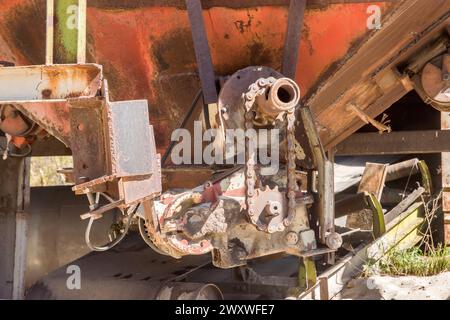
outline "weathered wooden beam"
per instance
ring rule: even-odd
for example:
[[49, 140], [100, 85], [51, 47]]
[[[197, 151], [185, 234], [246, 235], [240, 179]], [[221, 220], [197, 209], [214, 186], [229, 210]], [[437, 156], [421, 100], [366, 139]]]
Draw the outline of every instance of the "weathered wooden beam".
[[351, 136], [337, 146], [337, 155], [379, 155], [400, 154], [420, 154], [433, 153], [450, 152], [450, 131], [438, 130], [429, 130], [425, 131], [411, 131], [393, 132], [388, 134], [370, 133], [358, 133]]
[[450, 14], [450, 2], [435, 0], [426, 1], [413, 0], [400, 2], [393, 14], [382, 17], [382, 28], [367, 36], [358, 47], [348, 53], [348, 58], [340, 69], [335, 66], [327, 72], [328, 78], [322, 78], [318, 90], [309, 92], [304, 98], [305, 104], [309, 106], [314, 114], [324, 147], [328, 148], [336, 145], [363, 126], [364, 122], [357, 117], [349, 115], [346, 109], [351, 104], [355, 104], [369, 116], [373, 118], [380, 114], [413, 88], [404, 75], [396, 74], [397, 66], [419, 53], [421, 48], [434, 39], [446, 28]]
[[375, 195], [378, 200], [380, 201], [383, 190], [385, 183], [388, 165], [386, 164], [370, 163], [366, 163], [366, 167], [361, 180], [360, 184], [358, 188], [358, 193], [362, 193], [367, 192]]
[[[443, 193], [442, 197], [443, 201], [444, 223], [444, 235], [446, 244], [449, 245], [450, 243], [450, 152], [443, 152], [441, 156], [442, 182]], [[441, 112], [441, 128], [443, 132], [450, 133], [450, 113]]]
[[385, 224], [389, 224], [397, 217], [416, 201], [425, 191], [424, 187], [420, 187], [417, 189], [409, 195], [401, 202], [395, 207], [385, 215]]

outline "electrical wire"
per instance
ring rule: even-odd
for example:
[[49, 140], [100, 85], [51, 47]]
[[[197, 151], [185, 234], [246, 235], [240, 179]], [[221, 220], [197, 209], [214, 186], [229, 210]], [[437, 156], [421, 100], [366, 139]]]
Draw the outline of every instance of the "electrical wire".
[[127, 216], [128, 220], [124, 230], [122, 234], [114, 240], [108, 244], [102, 247], [96, 246], [91, 243], [90, 236], [92, 226], [95, 219], [94, 217], [91, 217], [88, 223], [88, 225], [85, 232], [85, 240], [86, 244], [92, 251], [96, 251], [101, 252], [106, 251], [112, 248], [121, 242], [125, 237], [126, 236], [131, 225], [132, 220], [136, 213], [138, 209], [140, 204], [138, 204], [131, 210], [132, 212]]
[[[27, 149], [26, 152], [22, 153], [14, 153], [9, 150], [9, 148], [8, 147], [7, 154], [8, 156], [14, 158], [22, 158], [27, 157], [32, 153], [32, 149], [31, 145], [27, 145]], [[2, 155], [5, 151], [6, 150], [2, 147], [0, 147], [0, 153], [2, 153]]]

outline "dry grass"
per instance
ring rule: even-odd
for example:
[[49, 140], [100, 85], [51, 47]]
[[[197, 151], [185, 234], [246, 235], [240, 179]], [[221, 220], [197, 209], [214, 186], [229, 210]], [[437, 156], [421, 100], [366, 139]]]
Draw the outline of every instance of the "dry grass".
[[[390, 251], [378, 261], [366, 263], [364, 276], [379, 275], [402, 276], [410, 275], [417, 276], [431, 276], [439, 274], [443, 272], [450, 271], [450, 248], [440, 245], [435, 245], [432, 232], [431, 225], [432, 220], [436, 217], [436, 213], [441, 206], [442, 193], [425, 204], [425, 225], [422, 241], [418, 246], [404, 250], [396, 250], [395, 248]], [[425, 201], [422, 197], [422, 201], [425, 203]]]
[[54, 157], [31, 157], [31, 163], [30, 184], [32, 187], [41, 186], [45, 186], [66, 185], [63, 174], [56, 173], [58, 169], [67, 168], [73, 167], [73, 161], [71, 156], [56, 156]]

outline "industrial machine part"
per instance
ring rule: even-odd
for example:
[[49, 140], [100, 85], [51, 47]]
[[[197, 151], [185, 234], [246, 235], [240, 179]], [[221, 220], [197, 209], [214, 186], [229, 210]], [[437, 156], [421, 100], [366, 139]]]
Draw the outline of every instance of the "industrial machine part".
[[[79, 17], [86, 14], [86, 1], [79, 1], [77, 64], [53, 65], [53, 24], [48, 21], [46, 66], [15, 67], [0, 61], [0, 128], [7, 138], [5, 156], [28, 155], [34, 141], [48, 134], [57, 138], [72, 150], [75, 168], [63, 171], [74, 179], [74, 192], [88, 196], [90, 211], [81, 217], [89, 220], [85, 239], [92, 250], [107, 250], [119, 242], [136, 220], [146, 243], [159, 253], [178, 258], [187, 255], [212, 254], [214, 265], [225, 268], [246, 264], [249, 259], [282, 253], [305, 257], [334, 252], [342, 245], [342, 235], [335, 233], [333, 177], [332, 147], [367, 121], [383, 131], [391, 131], [383, 122], [377, 122], [373, 119], [412, 88], [406, 76], [400, 78], [395, 69], [408, 57], [415, 56], [414, 49], [426, 44], [448, 18], [448, 6], [438, 1], [391, 4], [384, 3], [381, 7], [398, 12], [386, 15], [382, 29], [368, 33], [366, 23], [357, 26], [367, 7], [354, 5], [347, 11], [355, 22], [331, 51], [318, 14], [325, 13], [325, 19], [331, 21], [330, 16], [339, 17], [343, 6], [331, 6], [315, 12], [320, 29], [309, 26], [308, 41], [315, 71], [311, 73], [302, 93], [306, 107], [300, 104], [300, 91], [295, 82], [301, 29], [306, 0], [290, 0], [284, 50], [279, 50], [277, 36], [267, 41], [267, 35], [279, 35], [278, 26], [266, 26], [258, 20], [272, 12], [262, 7], [248, 15], [248, 23], [234, 19], [245, 17], [244, 7], [250, 5], [236, 2], [228, 8], [216, 10], [234, 17], [230, 29], [214, 33], [212, 46], [217, 65], [213, 67], [200, 0], [185, 0], [188, 19], [178, 19], [183, 10], [166, 7], [167, 21], [177, 21], [166, 29], [142, 28], [132, 38], [129, 27], [136, 21], [143, 24], [154, 20], [154, 7], [143, 10], [120, 10], [120, 22], [113, 28], [127, 39], [127, 54], [110, 55], [118, 49], [111, 47], [104, 28], [109, 28], [110, 10], [99, 10], [100, 4], [92, 5], [90, 14], [101, 22], [92, 21], [91, 43], [96, 61], [104, 61], [107, 70], [115, 70], [115, 89], [141, 97], [153, 95], [153, 103], [164, 105], [171, 101], [174, 75], [181, 70], [196, 80], [196, 75], [184, 65], [193, 65], [191, 60], [179, 64], [164, 60], [168, 56], [180, 58], [166, 49], [166, 43], [184, 43], [184, 36], [169, 38], [185, 31], [189, 19], [201, 85], [192, 108], [203, 97], [203, 113], [205, 128], [247, 130], [263, 128], [282, 132], [279, 139], [282, 168], [278, 173], [263, 175], [257, 150], [266, 146], [247, 137], [243, 140], [245, 164], [231, 169], [220, 167], [221, 173], [197, 187], [181, 190], [170, 189], [161, 195], [160, 167], [146, 101], [111, 102], [101, 66], [86, 63], [86, 23]], [[420, 95], [440, 110], [448, 110], [448, 43], [444, 40], [407, 66], [406, 74], [412, 78]], [[93, 222], [107, 212], [117, 209], [120, 213], [122, 230], [115, 240], [105, 246], [91, 244], [90, 233]], [[412, 201], [429, 190], [420, 190], [386, 217], [393, 218]], [[234, 50], [239, 46], [245, 49], [228, 61], [228, 52], [220, 53], [222, 42]], [[6, 55], [16, 55], [11, 37], [3, 32]], [[20, 30], [12, 20], [5, 19], [5, 30]], [[33, 62], [32, 55], [27, 51], [21, 61]], [[48, 15], [53, 21], [53, 1], [49, 1]], [[139, 50], [149, 40], [150, 53]], [[158, 29], [159, 35], [147, 34], [145, 30]], [[131, 78], [136, 79], [135, 90], [128, 85]], [[279, 72], [259, 64], [281, 67]], [[300, 184], [299, 174], [307, 178], [307, 183]], [[155, 74], [164, 74], [165, 78], [151, 79]], [[111, 3], [109, 8], [123, 8], [117, 3]], [[282, 64], [274, 60], [283, 52]], [[207, 27], [213, 27], [214, 11]], [[214, 69], [220, 69], [222, 77], [214, 75]], [[326, 156], [318, 131], [329, 154]], [[254, 52], [264, 52], [254, 61]], [[322, 49], [332, 55], [321, 57]], [[167, 90], [158, 90], [161, 81]], [[235, 69], [256, 64], [234, 73]], [[174, 102], [179, 113], [183, 106]], [[254, 42], [250, 49], [244, 41]], [[147, 54], [154, 55], [158, 59], [148, 59]], [[227, 148], [222, 143], [221, 150], [226, 154]], [[385, 232], [378, 226], [378, 233]]]
[[438, 110], [447, 112], [450, 111], [450, 54], [444, 54], [437, 57], [426, 64], [422, 72], [422, 76], [421, 80], [424, 91], [430, 99], [430, 104], [438, 109]]
[[449, 35], [447, 30], [447, 34], [441, 37], [412, 60], [406, 70], [412, 80], [414, 88], [424, 101], [441, 112], [450, 112], [450, 52]]
[[[73, 151], [74, 169], [65, 172], [72, 177], [75, 183], [73, 190], [77, 194], [84, 194], [88, 198], [90, 211], [81, 217], [89, 220], [88, 231], [94, 220], [100, 218], [105, 212], [118, 208], [130, 218], [139, 204], [159, 196], [161, 189], [160, 164], [155, 145], [152, 127], [149, 122], [147, 101], [143, 100], [114, 102], [110, 101], [106, 82], [103, 78], [101, 66], [92, 64], [79, 64], [75, 65], [58, 65], [15, 67], [0, 67], [0, 104], [4, 115], [1, 125], [7, 135], [13, 137], [34, 136], [23, 143], [28, 147], [35, 139], [38, 126], [61, 141]], [[106, 195], [108, 203], [103, 206], [99, 195]], [[8, 86], [13, 80], [21, 83], [12, 89]]]
[[[218, 98], [221, 119], [216, 122], [224, 124], [218, 129], [223, 132], [229, 129], [249, 130], [262, 127], [270, 130], [281, 129], [283, 133], [279, 138], [285, 146], [280, 152], [285, 160], [285, 168], [270, 175], [261, 175], [262, 166], [257, 159], [258, 149], [266, 146], [258, 140], [249, 137], [238, 140], [238, 144], [243, 144], [245, 152], [245, 165], [241, 170], [232, 169], [214, 181], [208, 182], [194, 189], [164, 193], [147, 212], [145, 206], [137, 213], [144, 221], [140, 231], [147, 242], [159, 252], [178, 258], [187, 255], [199, 255], [211, 252], [214, 265], [223, 268], [228, 268], [246, 264], [247, 260], [277, 253], [286, 253], [302, 257], [331, 252], [341, 246], [342, 240], [338, 233], [326, 232], [323, 243], [327, 246], [320, 251], [316, 240], [315, 227], [309, 223], [309, 212], [314, 201], [313, 192], [307, 192], [307, 186], [299, 187], [297, 183], [296, 160], [298, 154], [302, 154], [301, 147], [296, 142], [294, 134], [295, 111], [300, 98], [300, 91], [296, 83], [268, 67], [248, 67], [235, 73], [224, 83]], [[227, 145], [222, 143], [222, 152], [227, 153]], [[240, 155], [232, 153], [233, 157]]]
[[[75, 181], [74, 192], [88, 196], [90, 211], [81, 217], [89, 220], [85, 240], [91, 249], [101, 251], [111, 248], [125, 236], [136, 212], [144, 222], [143, 234], [157, 251], [175, 257], [212, 253], [215, 266], [227, 268], [245, 264], [250, 259], [277, 253], [287, 253], [299, 256], [319, 254], [337, 249], [342, 242], [337, 234], [328, 234], [322, 243], [330, 247], [324, 251], [318, 250], [314, 227], [309, 225], [308, 209], [313, 202], [312, 193], [301, 191], [296, 180], [296, 158], [302, 152], [294, 137], [295, 111], [300, 98], [300, 91], [296, 83], [269, 68], [251, 67], [239, 71], [226, 82], [219, 96], [219, 107], [224, 103], [220, 116], [224, 125], [221, 129], [251, 129], [256, 128], [281, 129], [285, 146], [280, 152], [286, 160], [286, 168], [277, 174], [262, 177], [256, 154], [260, 146], [248, 137], [245, 143], [245, 167], [239, 171], [232, 169], [229, 175], [194, 189], [178, 193], [169, 192], [154, 202], [161, 192], [160, 163], [156, 153], [153, 133], [149, 120], [146, 101], [110, 102], [107, 85], [99, 65], [53, 65], [51, 66], [7, 67], [0, 69], [0, 79], [7, 79], [12, 74], [20, 78], [24, 74], [42, 74], [44, 81], [36, 77], [27, 77], [25, 89], [19, 92], [1, 91], [0, 102], [14, 107], [69, 146], [73, 152], [74, 168], [70, 174]], [[98, 247], [90, 242], [90, 233], [93, 222], [107, 212], [116, 208], [120, 209], [126, 222], [121, 234], [109, 245]], [[50, 75], [60, 73], [67, 75], [55, 82]], [[233, 114], [233, 121], [225, 119], [227, 113]], [[101, 205], [101, 198], [107, 198], [107, 204]]]
[[418, 93], [422, 96], [423, 100], [438, 110], [444, 112], [450, 112], [450, 53], [444, 53], [427, 62], [417, 77], [415, 82]]
[[[79, 46], [78, 64], [52, 65], [52, 44], [47, 45], [47, 66], [0, 67], [0, 104], [9, 114], [1, 124], [15, 136], [27, 133], [27, 118], [71, 148], [74, 162], [74, 170], [64, 170], [76, 184], [72, 189], [77, 195], [87, 195], [90, 211], [80, 217], [89, 220], [85, 236], [87, 245], [93, 250], [102, 251], [110, 249], [122, 240], [137, 214], [139, 229], [148, 244], [158, 252], [177, 258], [188, 255], [212, 254], [214, 266], [229, 268], [246, 264], [249, 259], [281, 253], [304, 257], [333, 252], [342, 245], [342, 237], [334, 231], [333, 175], [331, 163], [326, 157], [309, 110], [299, 105], [300, 89], [294, 80], [297, 52], [302, 18], [290, 14], [286, 47], [294, 51], [286, 51], [282, 68], [292, 79], [268, 67], [250, 66], [238, 71], [225, 80], [218, 93], [199, 0], [186, 1], [202, 88], [206, 128], [218, 129], [223, 139], [228, 129], [240, 130], [246, 133], [240, 143], [244, 151], [232, 153], [232, 157], [244, 156], [245, 162], [243, 167], [234, 168], [194, 189], [170, 190], [161, 195], [161, 165], [149, 119], [147, 100], [111, 102], [107, 84], [101, 65], [85, 63], [85, 46]], [[120, 213], [122, 228], [114, 240], [106, 246], [98, 246], [90, 242], [90, 234], [94, 220], [118, 208]], [[300, 186], [297, 181], [298, 165], [306, 156], [303, 144], [313, 151], [310, 156], [315, 164], [308, 168], [309, 180], [318, 182]], [[269, 146], [272, 157], [281, 155], [282, 169], [264, 170], [259, 150]], [[253, 134], [260, 129], [281, 133], [280, 137], [264, 143]], [[219, 137], [215, 143], [223, 154], [228, 154], [226, 141]], [[296, 127], [301, 127], [307, 135], [301, 145], [295, 135]], [[303, 14], [306, 1], [294, 1], [293, 6]], [[18, 121], [13, 131], [7, 126], [14, 118]], [[316, 219], [317, 223], [309, 223], [312, 210]], [[13, 118], [14, 112], [21, 112], [24, 116]], [[52, 23], [53, 17], [50, 13], [48, 24]], [[7, 88], [12, 79], [13, 89]]]

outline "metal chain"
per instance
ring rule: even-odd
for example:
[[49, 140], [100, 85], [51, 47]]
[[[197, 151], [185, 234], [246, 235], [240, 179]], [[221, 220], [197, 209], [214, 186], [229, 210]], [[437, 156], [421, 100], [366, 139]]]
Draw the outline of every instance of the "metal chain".
[[[287, 135], [287, 187], [288, 209], [288, 215], [283, 221], [282, 229], [288, 226], [292, 221], [295, 215], [295, 209], [296, 205], [295, 198], [295, 193], [297, 189], [297, 184], [295, 176], [295, 172], [296, 166], [295, 161], [296, 157], [295, 152], [295, 114], [293, 109], [286, 113], [287, 127], [286, 125]], [[257, 199], [255, 190], [256, 180], [255, 164], [256, 156], [256, 151], [253, 143], [249, 143], [250, 137], [246, 136], [246, 156], [245, 175], [247, 212], [252, 222], [260, 229], [264, 229], [268, 226], [263, 226], [256, 215], [254, 206]], [[249, 87], [248, 92], [244, 94], [245, 120], [245, 127], [247, 131], [254, 128], [254, 116], [253, 109], [257, 96], [264, 94], [268, 88], [272, 86], [276, 79], [272, 77], [259, 79]]]
[[[250, 143], [250, 137], [246, 135], [246, 157], [245, 172], [246, 196], [247, 212], [252, 222], [257, 224], [259, 219], [255, 215], [256, 213], [254, 207], [256, 200], [255, 188], [256, 180], [255, 164], [256, 153], [253, 143]], [[254, 125], [253, 123], [254, 115], [252, 110], [257, 96], [264, 94], [265, 90], [277, 80], [272, 77], [266, 79], [264, 78], [259, 79], [249, 87], [248, 92], [244, 94], [245, 120], [245, 129], [248, 130], [253, 129]], [[261, 224], [256, 226], [261, 230]]]
[[295, 215], [296, 201], [296, 191], [298, 187], [296, 177], [296, 165], [295, 142], [295, 115], [294, 110], [290, 110], [286, 115], [287, 119], [287, 128], [286, 126], [287, 134], [287, 186], [288, 208], [288, 216], [284, 219], [283, 223], [286, 228], [292, 221]]

